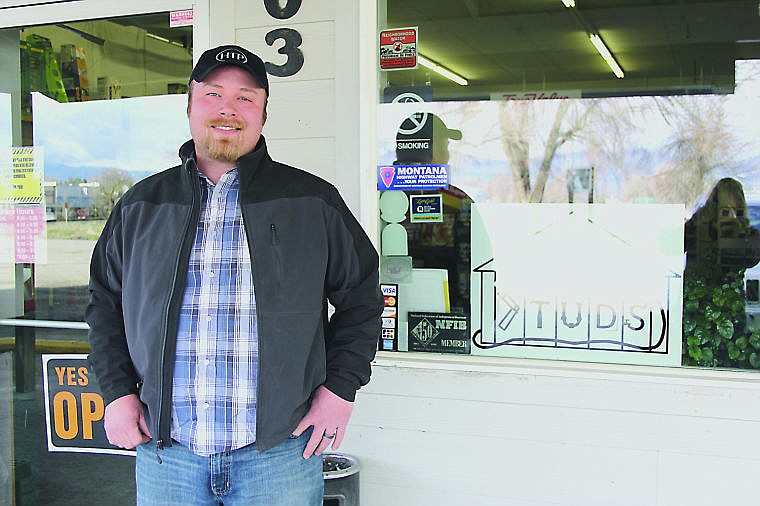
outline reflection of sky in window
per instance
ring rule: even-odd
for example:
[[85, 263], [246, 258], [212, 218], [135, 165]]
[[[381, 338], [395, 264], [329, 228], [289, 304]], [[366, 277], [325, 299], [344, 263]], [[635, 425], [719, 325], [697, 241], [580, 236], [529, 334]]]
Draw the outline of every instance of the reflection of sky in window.
[[10, 193], [10, 187], [12, 164], [12, 154], [11, 150], [12, 144], [12, 121], [11, 94], [0, 93], [0, 124], [0, 195], [6, 195]]
[[186, 114], [187, 95], [174, 95], [139, 97], [126, 99], [67, 103], [61, 104], [38, 93], [34, 93], [33, 100], [34, 134], [35, 144], [45, 146], [45, 178], [65, 180], [71, 177], [89, 179], [102, 170], [109, 169], [120, 169], [132, 172], [137, 179], [180, 163], [177, 152], [180, 145], [190, 137]]
[[[461, 130], [463, 139], [449, 141], [452, 182], [456, 185], [464, 177], [470, 186], [465, 188], [475, 200], [489, 187], [491, 177], [510, 171], [499, 124], [500, 101], [475, 101], [471, 102], [440, 102], [392, 104], [381, 104], [378, 111], [378, 164], [391, 163], [395, 158], [395, 132], [403, 119], [416, 110], [432, 112], [441, 117], [448, 127]], [[732, 134], [732, 145], [736, 146], [735, 159], [724, 168], [717, 168], [715, 176], [733, 175], [748, 183], [760, 182], [760, 166], [755, 167], [760, 160], [760, 140], [757, 135], [757, 117], [760, 117], [760, 61], [738, 61], [736, 65], [736, 93], [724, 96], [726, 130]], [[668, 122], [658, 108], [653, 97], [622, 97], [602, 99], [573, 99], [566, 120], [595, 100], [603, 100], [605, 114], [618, 109], [636, 110], [633, 116], [633, 128], [624, 132], [625, 152], [631, 155], [633, 161], [639, 160], [641, 175], [645, 176], [670, 163], [667, 147], [676, 137], [678, 126]], [[529, 143], [531, 173], [535, 174], [545, 150], [545, 142], [554, 120], [559, 102], [554, 100], [532, 101], [535, 122], [532, 132], [524, 137]], [[557, 151], [551, 168], [554, 174], [564, 173], [569, 168], [592, 165], [589, 155], [589, 143], [582, 136], [564, 143]], [[596, 124], [586, 131], [586, 135], [605, 135], [605, 126], [597, 123], [604, 120], [596, 117]], [[689, 96], [684, 100], [715, 100], [715, 96]], [[610, 181], [621, 189], [623, 181]]]
[[0, 118], [4, 118], [0, 122], [0, 146], [4, 149], [12, 145], [12, 125], [11, 102], [11, 95], [6, 93], [0, 93]]
[[751, 227], [760, 229], [760, 204], [751, 202], [748, 202], [748, 217]]
[[[12, 120], [11, 95], [6, 93], [0, 93], [0, 195], [8, 195], [10, 191], [10, 175], [12, 164], [11, 148], [12, 144]], [[0, 289], [9, 294], [14, 285], [14, 275], [11, 269], [14, 256], [14, 242], [13, 235], [14, 231], [12, 226], [4, 225], [8, 223], [8, 205], [0, 201]]]
[[727, 99], [726, 110], [729, 120], [735, 127], [735, 133], [738, 138], [748, 143], [753, 156], [760, 156], [760, 145], [757, 134], [757, 119], [760, 115], [760, 61], [754, 60], [736, 61], [736, 93]]

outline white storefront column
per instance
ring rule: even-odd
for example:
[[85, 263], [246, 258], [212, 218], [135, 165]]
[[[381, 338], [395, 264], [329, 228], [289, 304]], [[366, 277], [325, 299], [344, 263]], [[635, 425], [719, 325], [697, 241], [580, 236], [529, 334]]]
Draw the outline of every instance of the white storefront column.
[[[337, 186], [349, 206], [364, 224], [369, 235], [375, 236], [374, 217], [376, 213], [375, 194], [366, 188], [374, 176], [374, 146], [376, 91], [375, 57], [367, 30], [375, 31], [375, 2], [348, 0], [325, 0], [314, 2], [267, 0], [224, 0], [210, 2], [210, 23], [209, 46], [231, 43], [239, 44], [260, 55], [267, 64], [270, 75], [270, 99], [264, 132], [272, 158], [306, 170], [326, 179]], [[195, 47], [196, 59], [205, 48]]]

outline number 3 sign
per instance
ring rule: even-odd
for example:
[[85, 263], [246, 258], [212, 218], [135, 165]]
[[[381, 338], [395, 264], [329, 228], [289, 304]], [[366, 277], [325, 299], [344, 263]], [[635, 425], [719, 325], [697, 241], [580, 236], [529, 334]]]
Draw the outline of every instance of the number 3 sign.
[[[304, 56], [300, 47], [302, 43], [302, 36], [298, 31], [292, 28], [276, 28], [265, 35], [265, 42], [272, 47], [279, 39], [285, 43], [278, 49], [278, 53], [285, 55], [287, 59], [283, 65], [276, 65], [270, 62], [265, 62], [266, 71], [271, 75], [279, 77], [289, 77], [300, 71], [304, 63]], [[279, 0], [263, 0], [264, 6], [269, 14], [275, 19], [289, 19], [297, 13], [301, 6], [301, 0], [288, 0], [283, 3]]]

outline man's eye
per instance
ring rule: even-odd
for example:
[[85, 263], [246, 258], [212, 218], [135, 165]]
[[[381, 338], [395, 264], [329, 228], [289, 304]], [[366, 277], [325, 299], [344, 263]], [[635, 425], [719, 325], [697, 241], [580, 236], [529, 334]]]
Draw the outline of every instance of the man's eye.
[[207, 96], [219, 96], [219, 94], [215, 92], [211, 92], [207, 93]]
[[252, 102], [252, 100], [250, 98], [246, 97], [240, 97], [240, 100], [245, 101]]

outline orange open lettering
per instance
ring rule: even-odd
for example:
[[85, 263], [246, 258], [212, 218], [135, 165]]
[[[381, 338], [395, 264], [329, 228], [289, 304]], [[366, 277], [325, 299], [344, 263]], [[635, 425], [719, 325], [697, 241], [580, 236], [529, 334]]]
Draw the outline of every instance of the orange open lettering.
[[95, 393], [81, 393], [82, 411], [83, 438], [89, 440], [93, 438], [93, 423], [102, 419], [104, 414], [104, 402], [102, 397]]
[[[57, 392], [53, 399], [54, 428], [56, 433], [61, 439], [68, 440], [74, 439], [79, 433], [80, 405], [73, 393], [67, 391]], [[86, 392], [80, 395], [81, 404], [82, 438], [88, 440], [93, 440], [93, 424], [104, 417], [104, 402], [101, 396], [96, 393]]]
[[54, 424], [56, 433], [61, 439], [68, 440], [75, 438], [78, 432], [78, 423], [77, 404], [75, 396], [70, 392], [63, 391], [56, 394], [53, 400]]

